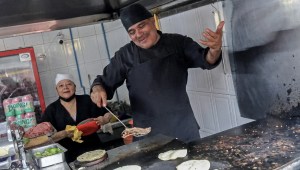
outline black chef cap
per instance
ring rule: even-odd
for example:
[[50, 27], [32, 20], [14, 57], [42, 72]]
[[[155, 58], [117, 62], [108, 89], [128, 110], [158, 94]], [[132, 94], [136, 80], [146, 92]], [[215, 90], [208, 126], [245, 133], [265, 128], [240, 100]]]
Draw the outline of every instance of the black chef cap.
[[152, 17], [152, 14], [143, 6], [139, 4], [134, 4], [124, 8], [120, 13], [120, 18], [123, 25], [128, 32], [129, 27], [130, 27], [135, 24], [139, 22]]

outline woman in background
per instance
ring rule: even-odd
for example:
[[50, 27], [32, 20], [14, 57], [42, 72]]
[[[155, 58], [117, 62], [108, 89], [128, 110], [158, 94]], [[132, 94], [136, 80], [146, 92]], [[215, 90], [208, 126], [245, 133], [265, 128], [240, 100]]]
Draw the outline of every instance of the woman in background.
[[90, 95], [75, 95], [76, 87], [72, 76], [68, 74], [57, 74], [55, 81], [56, 85], [56, 89], [59, 96], [59, 99], [49, 105], [42, 116], [42, 122], [50, 122], [58, 132], [54, 136], [54, 141], [56, 141], [68, 150], [66, 153], [66, 160], [68, 163], [74, 161], [81, 154], [85, 152], [101, 148], [101, 142], [96, 132], [92, 134], [81, 138], [85, 142], [79, 143], [75, 142], [70, 138], [74, 135], [70, 132], [65, 131], [66, 125], [77, 125], [81, 122], [87, 119], [92, 118], [96, 121], [98, 125], [103, 125], [109, 122], [111, 116], [104, 108], [100, 108], [95, 104], [91, 101]]

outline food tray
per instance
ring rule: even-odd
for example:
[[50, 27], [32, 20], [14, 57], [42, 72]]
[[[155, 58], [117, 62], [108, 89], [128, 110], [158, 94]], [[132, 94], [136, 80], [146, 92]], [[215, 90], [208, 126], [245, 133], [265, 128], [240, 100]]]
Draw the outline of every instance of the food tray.
[[[64, 162], [65, 160], [65, 153], [67, 150], [67, 149], [63, 147], [59, 144], [57, 143], [53, 143], [55, 144], [52, 144], [36, 148], [29, 150], [29, 152], [35, 162], [40, 168], [45, 167], [59, 163]], [[64, 151], [60, 153], [58, 153], [54, 155], [38, 158], [33, 154], [37, 152], [42, 152], [47, 149], [50, 148], [52, 148], [55, 147], [59, 148]]]

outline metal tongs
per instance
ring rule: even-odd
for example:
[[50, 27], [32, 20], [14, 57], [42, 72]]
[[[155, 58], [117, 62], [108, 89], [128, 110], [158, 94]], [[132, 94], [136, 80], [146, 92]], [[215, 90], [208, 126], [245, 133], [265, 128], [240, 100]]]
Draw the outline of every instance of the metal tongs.
[[128, 128], [116, 115], [109, 109], [105, 106], [103, 107], [113, 116], [126, 128], [124, 129], [128, 129]]
[[138, 127], [129, 128], [113, 113], [106, 107], [104, 107], [107, 111], [119, 121], [125, 128], [125, 129], [122, 133], [122, 137], [124, 138], [128, 136], [140, 137], [147, 135], [151, 130], [151, 128], [136, 128]]

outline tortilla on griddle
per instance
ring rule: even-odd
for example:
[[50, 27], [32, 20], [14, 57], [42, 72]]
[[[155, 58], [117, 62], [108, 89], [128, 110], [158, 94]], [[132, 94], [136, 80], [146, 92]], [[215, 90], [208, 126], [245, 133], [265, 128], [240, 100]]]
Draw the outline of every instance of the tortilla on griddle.
[[83, 155], [81, 155], [77, 157], [77, 161], [82, 162], [89, 162], [97, 160], [102, 158], [106, 155], [106, 151], [104, 150], [99, 149], [99, 150], [90, 151], [82, 154]]
[[162, 153], [161, 152], [158, 156], [159, 159], [164, 161], [177, 159], [178, 158], [182, 158], [186, 156], [187, 154], [187, 149], [181, 149], [177, 150], [170, 150], [166, 152]]
[[180, 164], [175, 168], [178, 170], [209, 170], [210, 166], [210, 162], [207, 160], [188, 160], [190, 161], [186, 161]]
[[137, 165], [127, 165], [125, 166], [124, 166], [114, 169], [115, 170], [141, 170], [141, 167]]

